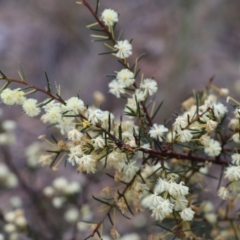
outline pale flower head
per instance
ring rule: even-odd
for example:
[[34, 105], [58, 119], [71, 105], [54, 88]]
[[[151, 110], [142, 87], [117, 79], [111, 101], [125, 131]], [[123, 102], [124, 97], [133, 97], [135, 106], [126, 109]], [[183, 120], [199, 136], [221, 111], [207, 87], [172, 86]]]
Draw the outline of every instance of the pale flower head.
[[168, 132], [168, 129], [163, 125], [153, 124], [153, 126], [151, 127], [149, 132], [150, 136], [151, 137], [160, 141], [164, 140], [162, 138], [165, 132]]
[[12, 105], [16, 104], [16, 99], [14, 91], [8, 88], [7, 88], [2, 91], [0, 96], [4, 104], [8, 105]]
[[192, 135], [191, 131], [190, 131], [187, 129], [180, 131], [179, 134], [178, 138], [176, 139], [183, 143], [188, 142], [192, 139], [193, 135]]
[[154, 192], [158, 194], [161, 194], [163, 192], [168, 191], [170, 185], [168, 181], [164, 179], [160, 178], [157, 180], [156, 186], [155, 184]]
[[143, 207], [144, 206], [146, 208], [156, 207], [157, 206], [161, 204], [161, 203], [164, 199], [160, 196], [159, 196], [155, 193], [153, 194], [151, 194], [147, 196], [143, 199], [141, 203]]
[[78, 159], [76, 163], [78, 164], [78, 168], [77, 169], [79, 172], [94, 173], [96, 172], [96, 160], [92, 157], [94, 156], [88, 155], [83, 155], [82, 157]]
[[131, 162], [127, 164], [126, 163], [122, 170], [123, 177], [123, 181], [127, 182], [131, 181], [134, 176], [139, 169], [139, 167], [137, 166], [135, 161], [133, 161]]
[[209, 133], [213, 132], [216, 128], [218, 124], [217, 122], [212, 120], [208, 120], [206, 123], [206, 126], [205, 127], [207, 132]]
[[116, 96], [118, 98], [120, 98], [121, 94], [124, 94], [125, 92], [125, 85], [122, 83], [116, 80], [111, 81], [108, 85], [109, 87], [109, 92]]
[[128, 40], [125, 40], [121, 41], [117, 41], [117, 45], [116, 43], [114, 47], [117, 51], [116, 56], [117, 57], [122, 59], [127, 58], [132, 55], [132, 46], [129, 42]]
[[171, 203], [170, 202], [168, 199], [164, 199], [164, 200], [160, 202], [161, 203], [156, 206], [152, 206], [151, 208], [152, 212], [152, 215], [150, 215], [156, 219], [156, 220], [161, 221], [171, 213], [172, 213], [174, 205]]
[[239, 133], [236, 133], [232, 136], [232, 140], [236, 143], [240, 143], [240, 137]]
[[76, 114], [77, 114], [84, 110], [84, 104], [82, 100], [76, 97], [72, 97], [66, 101], [66, 106], [63, 106], [67, 109], [65, 110], [72, 111]]
[[73, 129], [69, 131], [68, 134], [68, 139], [74, 141], [80, 141], [82, 139], [83, 135], [80, 131], [76, 129]]
[[25, 93], [19, 88], [15, 89], [14, 88], [13, 92], [15, 96], [15, 102], [16, 100], [15, 104], [21, 104], [19, 105], [24, 104], [22, 103], [26, 100]]
[[176, 197], [172, 199], [171, 198], [171, 202], [175, 203], [174, 204], [174, 210], [176, 211], [180, 211], [186, 208], [188, 203], [188, 201], [186, 197], [184, 196], [179, 196], [177, 197]]
[[147, 95], [144, 90], [138, 89], [136, 89], [134, 94], [134, 98], [136, 98], [137, 102], [141, 102], [145, 100], [147, 97]]
[[219, 120], [223, 119], [222, 118], [227, 112], [228, 111], [226, 107], [221, 103], [215, 103], [214, 105], [213, 103], [211, 107], [214, 113], [214, 116]]
[[174, 124], [173, 125], [173, 129], [177, 131], [181, 131], [182, 129], [183, 128], [187, 126], [188, 124], [188, 119], [184, 116], [186, 115], [181, 115], [183, 116], [178, 116], [175, 120]]
[[33, 117], [37, 116], [41, 111], [41, 110], [37, 105], [37, 100], [32, 98], [30, 98], [24, 101], [22, 106], [23, 108], [23, 109], [28, 116]]
[[16, 127], [16, 122], [11, 120], [6, 120], [2, 123], [2, 127], [5, 131], [10, 132], [8, 131], [13, 131]]
[[117, 79], [119, 83], [125, 85], [123, 86], [128, 87], [133, 84], [135, 80], [134, 77], [134, 73], [127, 69], [123, 69], [117, 73]]
[[101, 122], [102, 116], [103, 118], [103, 114], [102, 110], [94, 108], [88, 108], [87, 112], [88, 114], [88, 120], [93, 124], [97, 124], [100, 120]]
[[155, 93], [156, 93], [158, 89], [157, 82], [155, 80], [151, 79], [147, 78], [149, 79], [143, 79], [145, 80], [141, 83], [140, 87], [144, 92], [149, 94], [151, 96]]
[[68, 184], [68, 188], [67, 188], [65, 193], [68, 195], [76, 194], [77, 193], [81, 191], [82, 189], [82, 188], [79, 182], [74, 181]]
[[68, 181], [63, 177], [59, 177], [55, 179], [54, 180], [52, 184], [54, 188], [60, 191], [65, 191], [65, 190], [68, 186]]
[[72, 147], [68, 150], [70, 150], [68, 157], [69, 155], [68, 160], [73, 166], [79, 161], [79, 158], [83, 156], [83, 152], [81, 146], [79, 145]]
[[225, 173], [225, 177], [229, 179], [229, 181], [236, 181], [240, 180], [240, 166], [229, 166], [228, 168], [227, 166]]
[[79, 216], [79, 211], [77, 209], [73, 208], [69, 209], [65, 212], [64, 217], [65, 220], [70, 223], [74, 223], [78, 220]]
[[53, 195], [55, 191], [53, 187], [49, 186], [45, 187], [43, 190], [43, 194], [48, 197], [54, 196]]
[[54, 105], [53, 104], [49, 105], [46, 109], [45, 107], [46, 114], [44, 114], [41, 118], [45, 124], [47, 122], [52, 124], [60, 122], [62, 119], [62, 110], [60, 106], [58, 105]]
[[52, 205], [56, 208], [61, 208], [64, 204], [66, 201], [67, 200], [63, 197], [54, 197], [52, 200]]
[[221, 152], [222, 149], [220, 143], [218, 141], [211, 139], [210, 139], [208, 143], [206, 143], [204, 147], [204, 151], [208, 156], [213, 157], [218, 156]]
[[191, 208], [186, 208], [180, 212], [180, 215], [183, 221], [192, 221], [195, 213], [193, 212]]
[[218, 195], [220, 199], [225, 200], [229, 198], [229, 193], [228, 189], [224, 187], [220, 187], [218, 191]]
[[240, 164], [240, 154], [239, 153], [235, 153], [231, 155], [232, 161], [232, 163], [239, 166]]
[[239, 129], [240, 125], [239, 124], [239, 119], [235, 118], [234, 118], [232, 119], [231, 119], [228, 125], [229, 128], [233, 130], [235, 130]]
[[114, 23], [118, 22], [118, 13], [111, 9], [105, 9], [102, 13], [101, 18], [105, 25], [108, 26], [113, 26], [114, 24]]
[[205, 145], [209, 145], [208, 144], [211, 139], [209, 135], [205, 134], [203, 135], [199, 138], [200, 143], [205, 146]]
[[93, 145], [95, 149], [100, 149], [104, 148], [105, 144], [105, 140], [100, 136], [99, 136], [94, 139], [92, 139], [94, 143], [93, 144]]

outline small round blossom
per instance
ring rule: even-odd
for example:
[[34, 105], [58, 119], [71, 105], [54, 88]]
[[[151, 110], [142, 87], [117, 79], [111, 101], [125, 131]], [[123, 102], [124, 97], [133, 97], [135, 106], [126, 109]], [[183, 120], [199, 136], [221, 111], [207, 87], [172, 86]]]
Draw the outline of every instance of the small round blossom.
[[222, 103], [215, 103], [214, 105], [213, 103], [211, 107], [214, 113], [214, 116], [219, 120], [226, 114], [228, 110], [227, 109]]
[[188, 203], [188, 201], [186, 197], [184, 196], [180, 196], [176, 197], [173, 199], [170, 200], [174, 203], [174, 210], [176, 211], [180, 211], [186, 208], [186, 207]]
[[67, 188], [65, 193], [68, 195], [76, 194], [77, 193], [81, 191], [82, 189], [81, 184], [80, 186], [79, 182], [74, 181], [68, 184], [68, 188]]
[[166, 140], [169, 144], [170, 143], [174, 141], [176, 136], [176, 132], [175, 131], [171, 131], [167, 133], [169, 134], [166, 135]]
[[101, 127], [105, 129], [108, 129], [109, 127], [109, 122], [111, 126], [113, 124], [114, 116], [113, 114], [108, 111], [103, 111], [103, 115], [101, 121], [101, 125], [102, 123]]
[[79, 213], [77, 209], [71, 208], [72, 209], [67, 210], [64, 215], [64, 218], [67, 222], [72, 223], [76, 222], [77, 221], [79, 217]]
[[174, 124], [173, 125], [174, 130], [179, 131], [183, 130], [181, 129], [187, 126], [188, 125], [188, 121], [186, 117], [184, 116], [178, 116], [175, 120]]
[[64, 135], [68, 133], [70, 131], [76, 128], [76, 123], [74, 121], [74, 117], [63, 117], [56, 126], [56, 127], [60, 129], [61, 134]]
[[102, 13], [101, 18], [106, 26], [113, 26], [114, 24], [114, 23], [118, 22], [118, 16], [117, 12], [113, 11], [115, 10], [109, 9], [105, 9]]
[[61, 191], [67, 188], [68, 184], [68, 182], [65, 178], [61, 177], [57, 177], [59, 178], [54, 179], [53, 184], [52, 182], [53, 187], [60, 191]]
[[62, 119], [62, 111], [60, 107], [61, 106], [55, 105], [50, 105], [49, 107], [45, 109], [46, 113], [47, 114], [44, 114], [41, 118], [41, 119], [44, 123], [48, 123], [47, 122], [52, 124], [60, 122]]
[[208, 156], [213, 157], [218, 156], [221, 152], [221, 146], [219, 142], [215, 140], [211, 139], [210, 139], [208, 143], [205, 145], [204, 150], [204, 151]]
[[212, 120], [208, 120], [206, 124], [206, 128], [205, 126], [207, 132], [209, 133], [213, 132], [216, 128], [218, 124], [217, 122]]
[[134, 98], [128, 98], [127, 101], [127, 103], [124, 110], [125, 113], [131, 113], [131, 115], [134, 111], [134, 114], [137, 110], [137, 108], [136, 99]]
[[15, 220], [15, 224], [19, 227], [21, 228], [26, 226], [27, 225], [27, 221], [25, 217], [23, 216], [17, 216], [17, 218]]
[[228, 198], [229, 198], [229, 193], [228, 189], [224, 187], [220, 187], [220, 189], [218, 191], [218, 195], [220, 199], [225, 200]]
[[141, 83], [140, 88], [143, 89], [144, 92], [149, 94], [150, 96], [157, 92], [158, 88], [157, 83], [155, 80], [151, 79], [143, 79], [145, 80]]
[[80, 113], [84, 108], [84, 104], [82, 100], [76, 97], [72, 97], [66, 101], [66, 106], [65, 106], [67, 110], [72, 111], [76, 114]]
[[233, 130], [235, 130], [239, 129], [240, 125], [239, 127], [239, 119], [235, 118], [234, 118], [232, 119], [231, 119], [228, 125], [229, 128]]
[[231, 166], [227, 167], [227, 168], [225, 172], [225, 177], [229, 179], [231, 181], [236, 181], [240, 180], [240, 166]]
[[168, 215], [171, 213], [172, 213], [174, 205], [167, 199], [163, 200], [160, 204], [155, 207], [150, 208], [152, 209], [152, 215], [150, 215], [156, 219], [156, 220], [161, 221]]
[[231, 155], [232, 161], [232, 163], [239, 166], [240, 164], [240, 154], [238, 153], [233, 154]]
[[14, 224], [10, 223], [9, 223], [5, 225], [4, 226], [4, 231], [8, 233], [11, 233], [16, 231], [16, 226]]
[[127, 87], [133, 84], [135, 80], [134, 77], [134, 73], [127, 69], [123, 69], [117, 73], [117, 78], [118, 82], [122, 84], [126, 87]]
[[26, 99], [25, 94], [22, 90], [18, 88], [19, 89], [14, 89], [13, 92], [15, 96], [15, 103], [17, 104], [21, 104], [19, 105], [23, 104], [23, 103]]
[[100, 109], [89, 108], [87, 112], [88, 112], [88, 119], [92, 124], [96, 124], [102, 119], [103, 113]]
[[193, 220], [194, 214], [195, 214], [194, 211], [193, 212], [191, 208], [186, 208], [180, 212], [180, 215], [183, 221], [189, 221]]
[[207, 134], [205, 134], [201, 136], [199, 140], [202, 145], [207, 146], [208, 144], [211, 139]]
[[228, 185], [227, 190], [232, 191], [233, 194], [239, 194], [240, 190], [240, 181], [232, 181], [234, 182], [230, 182]]
[[160, 205], [163, 200], [164, 199], [160, 196], [159, 196], [155, 193], [153, 194], [151, 194], [147, 196], [142, 200], [141, 204], [146, 208], [156, 207], [156, 206]]
[[67, 200], [63, 197], [54, 197], [52, 200], [52, 205], [56, 208], [61, 208], [65, 202]]
[[131, 181], [134, 176], [139, 169], [138, 165], [137, 167], [135, 161], [134, 161], [132, 162], [131, 162], [127, 164], [124, 165], [126, 166], [124, 166], [122, 171], [123, 177], [123, 181], [127, 182]]
[[0, 96], [4, 104], [9, 105], [14, 105], [16, 102], [16, 98], [13, 90], [12, 90], [8, 88], [7, 88], [2, 91]]
[[136, 88], [134, 95], [134, 99], [135, 97], [137, 101], [140, 102], [144, 101], [146, 99], [147, 95], [144, 91], [145, 90], [137, 89]]
[[13, 211], [9, 212], [7, 212], [4, 216], [5, 221], [10, 222], [14, 222], [14, 221], [16, 217], [16, 213]]
[[178, 140], [183, 143], [185, 142], [189, 142], [192, 138], [193, 136], [189, 130], [188, 129], [184, 129], [186, 130], [180, 131], [179, 135]]
[[16, 122], [11, 120], [7, 120], [2, 123], [2, 127], [5, 131], [10, 132], [8, 131], [13, 131], [16, 127]]
[[117, 44], [113, 47], [117, 50], [116, 57], [123, 59], [124, 58], [128, 58], [131, 54], [132, 56], [132, 46], [129, 42], [128, 40], [123, 40], [125, 41], [117, 41]]
[[240, 143], [240, 137], [239, 133], [236, 133], [232, 136], [232, 140], [236, 143]]
[[164, 179], [160, 178], [157, 180], [157, 184], [155, 185], [154, 192], [158, 194], [161, 194], [163, 192], [168, 191], [170, 183], [169, 185], [169, 182]]
[[95, 149], [101, 149], [105, 146], [105, 142], [103, 138], [100, 136], [94, 139], [93, 140], [94, 144], [93, 145]]
[[78, 168], [77, 170], [80, 172], [84, 172], [84, 171], [88, 173], [95, 173], [96, 171], [96, 160], [90, 155], [83, 155], [82, 157], [77, 160]]
[[36, 116], [40, 113], [41, 109], [38, 107], [37, 106], [37, 100], [35, 99], [30, 98], [26, 100], [25, 100], [22, 106], [23, 108], [23, 109], [28, 116], [32, 117]]
[[213, 225], [215, 225], [217, 223], [218, 219], [218, 217], [216, 213], [210, 212], [209, 213], [205, 213], [204, 216], [204, 217], [207, 221]]
[[43, 194], [48, 197], [49, 197], [53, 196], [54, 192], [54, 188], [50, 186], [48, 186], [43, 189]]
[[178, 193], [179, 196], [184, 196], [188, 194], [189, 192], [189, 187], [185, 186], [184, 183], [185, 182], [181, 182], [177, 185], [179, 186]]
[[82, 149], [80, 145], [79, 145], [72, 147], [68, 150], [70, 150], [68, 161], [74, 166], [76, 163], [77, 161], [78, 163], [79, 159], [83, 154], [83, 153]]
[[118, 98], [120, 98], [120, 95], [125, 93], [125, 89], [124, 88], [125, 86], [123, 84], [116, 80], [114, 80], [110, 82], [108, 86], [109, 86], [109, 92], [116, 96]]
[[10, 173], [7, 177], [5, 184], [7, 186], [5, 187], [14, 188], [18, 185], [18, 178], [12, 173]]
[[168, 129], [163, 125], [154, 124], [150, 129], [149, 133], [152, 138], [157, 139], [160, 141], [162, 141], [162, 137], [165, 132], [168, 132]]
[[74, 141], [80, 141], [82, 139], [83, 135], [81, 132], [76, 129], [72, 129], [74, 130], [70, 130], [68, 133], [68, 139]]
[[179, 191], [179, 184], [178, 184], [174, 182], [170, 182], [169, 184], [169, 188], [167, 189], [169, 193], [171, 196], [176, 196], [174, 197], [178, 196], [182, 196], [181, 195]]

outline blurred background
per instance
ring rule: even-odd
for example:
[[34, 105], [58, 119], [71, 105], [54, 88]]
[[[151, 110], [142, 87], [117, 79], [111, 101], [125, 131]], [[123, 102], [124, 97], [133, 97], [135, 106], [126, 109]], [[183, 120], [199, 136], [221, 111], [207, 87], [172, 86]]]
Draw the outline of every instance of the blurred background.
[[[215, 84], [221, 87], [227, 87], [232, 91], [232, 95], [238, 97], [240, 92], [240, 1], [234, 0], [204, 0], [200, 1], [188, 0], [129, 0], [113, 1], [101, 0], [100, 13], [106, 8], [111, 8], [120, 13], [120, 20], [117, 26], [117, 31], [123, 30], [122, 39], [133, 39], [133, 54], [130, 58], [131, 62], [142, 53], [146, 54], [139, 65], [145, 77], [154, 77], [159, 85], [159, 91], [156, 97], [156, 102], [165, 101], [156, 121], [171, 118], [173, 113], [179, 111], [181, 102], [187, 98], [194, 89], [202, 89], [213, 75]], [[56, 83], [61, 85], [62, 95], [65, 99], [78, 94], [86, 104], [91, 105], [94, 91], [98, 90], [105, 94], [107, 101], [102, 105], [102, 109], [120, 113], [125, 101], [117, 99], [108, 92], [108, 85], [109, 79], [104, 76], [122, 68], [111, 56], [98, 56], [98, 53], [105, 51], [105, 47], [101, 43], [93, 43], [90, 36], [91, 32], [85, 26], [95, 21], [84, 6], [78, 5], [72, 0], [36, 0], [32, 1], [24, 0], [0, 0], [0, 68], [8, 77], [20, 79], [17, 73], [20, 63], [24, 71], [26, 80], [37, 86], [44, 87], [45, 83], [44, 70], [47, 72], [53, 88]], [[31, 119], [24, 115], [19, 107], [8, 107], [0, 105], [4, 112], [2, 116], [3, 120], [9, 119], [17, 121], [17, 139], [11, 151], [12, 157], [19, 168], [24, 169], [24, 159], [26, 146], [30, 145], [41, 134], [47, 131], [38, 119]], [[42, 185], [41, 174], [31, 178], [40, 179], [37, 184]], [[71, 174], [71, 179], [78, 179], [78, 175]], [[53, 174], [49, 169], [46, 174]], [[95, 1], [91, 0], [90, 4], [95, 4]], [[37, 93], [38, 97], [42, 98], [41, 94]], [[28, 174], [23, 173], [28, 180]], [[53, 173], [57, 176], [63, 173]]]

